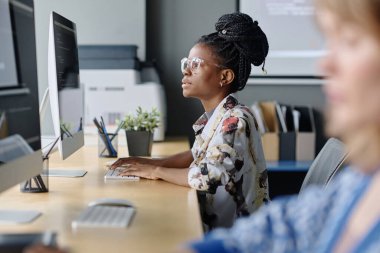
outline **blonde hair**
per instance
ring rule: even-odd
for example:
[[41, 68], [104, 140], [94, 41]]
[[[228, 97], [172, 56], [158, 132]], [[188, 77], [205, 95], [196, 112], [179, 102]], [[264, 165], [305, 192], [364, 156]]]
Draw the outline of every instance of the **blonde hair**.
[[355, 23], [362, 26], [365, 29], [377, 36], [380, 40], [380, 0], [314, 0], [317, 9], [328, 10], [334, 14], [343, 21]]

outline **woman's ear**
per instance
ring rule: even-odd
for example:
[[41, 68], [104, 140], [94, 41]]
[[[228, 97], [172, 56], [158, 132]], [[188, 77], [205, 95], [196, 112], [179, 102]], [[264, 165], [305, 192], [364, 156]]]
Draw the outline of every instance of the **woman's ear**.
[[235, 74], [234, 74], [233, 70], [229, 69], [223, 69], [221, 73], [221, 83], [223, 86], [231, 84], [235, 78]]

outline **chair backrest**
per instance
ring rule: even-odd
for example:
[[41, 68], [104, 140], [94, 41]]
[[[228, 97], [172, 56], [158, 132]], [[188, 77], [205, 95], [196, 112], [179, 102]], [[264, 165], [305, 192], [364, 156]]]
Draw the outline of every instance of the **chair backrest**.
[[306, 188], [310, 185], [327, 185], [340, 169], [347, 156], [347, 151], [346, 151], [343, 143], [337, 139], [331, 137], [326, 143], [313, 162], [310, 167], [306, 175], [300, 190], [300, 194]]

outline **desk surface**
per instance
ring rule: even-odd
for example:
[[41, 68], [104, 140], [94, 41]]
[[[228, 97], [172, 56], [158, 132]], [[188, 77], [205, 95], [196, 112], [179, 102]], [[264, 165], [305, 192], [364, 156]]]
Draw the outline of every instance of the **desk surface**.
[[[44, 214], [31, 224], [21, 225], [0, 225], [0, 233], [36, 232], [47, 230], [58, 231], [58, 241], [60, 245], [71, 248], [71, 252], [91, 253], [102, 252], [169, 252], [177, 246], [189, 240], [201, 238], [203, 234], [195, 190], [160, 181], [142, 180], [138, 182], [110, 181], [105, 182], [103, 178], [105, 169], [104, 164], [111, 159], [98, 159], [96, 146], [86, 146], [64, 161], [58, 159], [57, 154], [53, 154], [50, 163], [50, 167], [62, 166], [72, 169], [82, 168], [89, 172], [83, 178], [65, 178], [49, 177], [49, 193], [20, 193], [18, 185], [0, 195], [0, 209], [5, 210], [9, 209], [30, 210], [39, 210]], [[102, 197], [124, 198], [133, 202], [137, 208], [137, 213], [128, 229], [86, 229], [72, 230], [71, 221], [76, 218], [89, 202]], [[168, 155], [188, 149], [188, 144], [182, 140], [173, 140], [166, 142], [154, 143], [152, 152], [153, 156]], [[119, 153], [126, 156], [126, 150], [122, 148]]]

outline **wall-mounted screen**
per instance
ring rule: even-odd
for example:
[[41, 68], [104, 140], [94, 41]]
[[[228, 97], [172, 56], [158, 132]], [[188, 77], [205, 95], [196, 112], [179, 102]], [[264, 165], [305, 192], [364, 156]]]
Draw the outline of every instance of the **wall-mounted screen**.
[[[273, 77], [292, 78], [296, 77], [305, 78], [313, 78], [318, 76], [317, 64], [317, 60], [325, 54], [325, 50], [324, 41], [317, 27], [315, 20], [315, 11], [312, 0], [241, 0], [240, 5], [240, 11], [249, 14], [254, 20], [258, 20], [259, 24], [268, 37], [269, 45], [270, 48], [265, 67], [267, 71], [267, 77]], [[260, 68], [253, 68], [251, 74], [255, 76], [264, 76]]]

